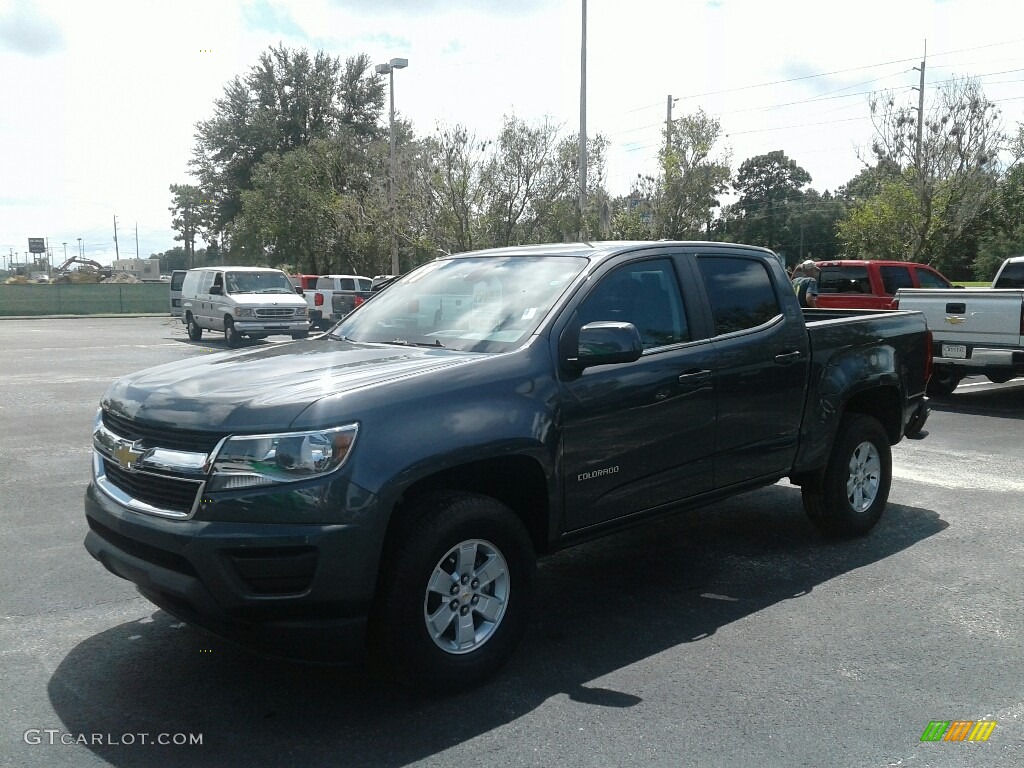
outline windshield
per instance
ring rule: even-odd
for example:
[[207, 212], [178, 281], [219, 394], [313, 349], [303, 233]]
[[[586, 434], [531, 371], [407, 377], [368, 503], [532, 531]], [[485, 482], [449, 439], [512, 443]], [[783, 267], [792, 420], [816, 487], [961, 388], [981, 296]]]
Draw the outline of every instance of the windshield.
[[404, 276], [347, 317], [333, 330], [332, 335], [357, 342], [397, 343], [444, 347], [461, 351], [500, 352], [513, 349], [534, 331], [548, 310], [587, 264], [586, 259], [575, 257], [492, 256], [448, 259], [432, 262]]
[[232, 294], [295, 294], [295, 289], [286, 275], [282, 272], [269, 270], [264, 272], [226, 272], [227, 293]]

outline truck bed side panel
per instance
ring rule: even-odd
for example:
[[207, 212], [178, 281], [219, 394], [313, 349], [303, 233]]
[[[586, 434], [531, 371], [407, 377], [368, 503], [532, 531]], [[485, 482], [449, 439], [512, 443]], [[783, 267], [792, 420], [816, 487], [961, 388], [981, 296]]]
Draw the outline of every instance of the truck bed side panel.
[[926, 326], [921, 313], [898, 311], [851, 311], [807, 310], [805, 314], [811, 347], [811, 371], [801, 433], [801, 445], [794, 467], [795, 474], [824, 466], [841, 418], [851, 400], [862, 392], [873, 391], [863, 407], [890, 414], [892, 421], [887, 425], [893, 443], [901, 438], [912, 398], [918, 399], [923, 395], [926, 385], [924, 374], [928, 350], [925, 339]]

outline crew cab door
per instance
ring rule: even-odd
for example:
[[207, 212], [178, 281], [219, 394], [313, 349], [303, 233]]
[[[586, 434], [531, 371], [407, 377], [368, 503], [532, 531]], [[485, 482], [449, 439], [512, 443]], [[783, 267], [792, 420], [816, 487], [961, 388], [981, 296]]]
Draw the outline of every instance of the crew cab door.
[[714, 349], [716, 354], [717, 434], [714, 487], [721, 488], [763, 477], [784, 473], [792, 467], [796, 453], [809, 372], [809, 342], [802, 316], [789, 287], [762, 259], [737, 253], [721, 254], [708, 253], [697, 256], [698, 271], [706, 291], [709, 312], [714, 321]]
[[681, 292], [678, 270], [688, 265], [667, 256], [630, 261], [603, 274], [577, 305], [560, 336], [559, 353], [564, 359], [576, 350], [580, 326], [597, 321], [631, 322], [638, 328], [645, 351], [635, 362], [589, 367], [580, 372], [562, 369], [560, 384], [563, 415], [563, 464], [567, 530], [576, 530], [707, 491], [712, 488], [715, 427], [714, 348], [694, 322], [699, 317]]

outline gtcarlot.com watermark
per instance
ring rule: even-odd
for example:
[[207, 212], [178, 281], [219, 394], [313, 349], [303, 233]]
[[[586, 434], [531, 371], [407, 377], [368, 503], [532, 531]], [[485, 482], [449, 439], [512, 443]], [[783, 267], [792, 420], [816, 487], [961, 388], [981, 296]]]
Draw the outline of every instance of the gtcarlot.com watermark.
[[201, 746], [203, 742], [203, 733], [151, 733], [147, 732], [125, 733], [76, 733], [52, 729], [28, 729], [23, 734], [23, 741], [29, 745], [70, 745], [93, 746], [128, 746], [145, 745], [174, 746]]

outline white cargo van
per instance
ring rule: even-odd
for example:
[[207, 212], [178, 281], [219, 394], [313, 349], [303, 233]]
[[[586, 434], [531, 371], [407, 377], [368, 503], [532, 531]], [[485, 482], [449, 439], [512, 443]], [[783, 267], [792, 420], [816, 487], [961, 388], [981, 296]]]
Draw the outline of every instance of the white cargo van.
[[181, 299], [183, 282], [187, 272], [186, 270], [174, 270], [170, 278], [170, 315], [173, 317], [182, 317]]
[[203, 330], [222, 331], [229, 346], [237, 346], [243, 337], [259, 339], [272, 335], [290, 335], [294, 339], [306, 338], [309, 331], [308, 311], [305, 300], [297, 295], [287, 275], [282, 271], [268, 268], [223, 266], [198, 268], [187, 271], [182, 285], [181, 296], [182, 319], [192, 340], [201, 340]]

